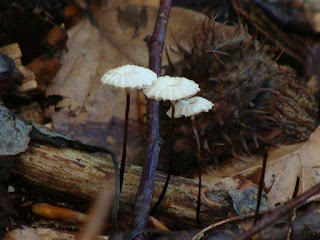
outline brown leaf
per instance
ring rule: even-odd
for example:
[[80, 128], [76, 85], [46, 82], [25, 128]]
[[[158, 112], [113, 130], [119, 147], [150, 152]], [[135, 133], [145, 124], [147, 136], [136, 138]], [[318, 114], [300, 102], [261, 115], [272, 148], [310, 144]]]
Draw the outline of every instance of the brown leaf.
[[[103, 74], [110, 69], [126, 64], [133, 64], [148, 66], [148, 49], [146, 44], [143, 40], [148, 34], [152, 34], [158, 9], [154, 7], [130, 5], [115, 9], [102, 9], [96, 16], [97, 21], [102, 28], [102, 32], [92, 26], [88, 20], [84, 20], [70, 30], [67, 44], [69, 51], [62, 59], [62, 67], [48, 88], [46, 95], [60, 95], [64, 98], [57, 106], [60, 111], [53, 112], [52, 117], [54, 128], [68, 133], [76, 137], [100, 146], [111, 148], [119, 154], [121, 152], [124, 122], [125, 90], [115, 89], [102, 85], [100, 80]], [[176, 38], [183, 47], [190, 50], [191, 42], [191, 33], [196, 29], [196, 25], [201, 24], [205, 16], [189, 10], [177, 8], [172, 8], [165, 43], [169, 50], [171, 60], [175, 62], [180, 58], [173, 33], [175, 33]], [[138, 108], [136, 103], [137, 93], [132, 91], [130, 115], [129, 114], [128, 161], [135, 159], [143, 159], [144, 147], [143, 129], [139, 126], [138, 115]], [[167, 64], [167, 56], [163, 55], [163, 65]]]
[[[318, 147], [320, 143], [320, 128], [318, 128], [310, 137], [308, 141], [304, 143], [286, 146], [282, 146], [269, 152], [269, 155], [265, 178], [265, 190], [267, 194], [267, 202], [270, 207], [274, 206], [278, 203], [282, 203], [292, 198], [298, 175], [300, 178], [300, 182], [298, 194], [300, 194], [306, 191], [320, 181], [320, 152]], [[222, 169], [216, 172], [220, 172], [220, 177], [217, 173], [213, 176], [209, 177], [204, 176], [205, 182], [215, 182], [219, 188], [230, 189], [245, 189], [253, 185], [257, 187], [261, 172], [261, 157], [256, 157], [244, 159], [242, 160], [248, 160], [248, 163], [244, 163], [234, 159], [230, 160]], [[222, 170], [226, 175], [221, 175]], [[251, 180], [251, 184], [247, 183]]]

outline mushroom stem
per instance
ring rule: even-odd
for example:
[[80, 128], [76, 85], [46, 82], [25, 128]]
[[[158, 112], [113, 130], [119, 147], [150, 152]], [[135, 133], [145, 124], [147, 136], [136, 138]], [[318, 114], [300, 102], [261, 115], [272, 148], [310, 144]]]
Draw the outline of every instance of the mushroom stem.
[[170, 164], [166, 180], [161, 193], [155, 205], [151, 210], [150, 215], [153, 215], [154, 213], [157, 209], [163, 200], [170, 181], [171, 175], [171, 165], [173, 164], [169, 163]]
[[201, 172], [201, 154], [200, 141], [196, 125], [195, 116], [191, 116], [192, 128], [194, 135], [196, 139], [197, 147], [197, 156], [198, 172], [199, 184], [198, 191], [198, 195], [196, 213], [196, 219], [198, 224], [200, 224], [200, 217], [201, 199], [201, 189], [202, 185]]
[[266, 168], [267, 163], [268, 155], [267, 149], [266, 148], [263, 157], [263, 159], [261, 173], [259, 184], [259, 186], [257, 200], [256, 208], [255, 212], [254, 225], [259, 219], [259, 214], [261, 202], [263, 189], [264, 189], [264, 183]]
[[126, 156], [127, 138], [128, 126], [128, 122], [130, 107], [130, 89], [128, 88], [126, 88], [126, 104], [125, 121], [124, 132], [123, 143], [123, 147], [121, 164], [120, 171], [120, 190], [121, 192], [123, 181], [125, 168]]
[[170, 122], [171, 128], [171, 134], [170, 143], [171, 147], [170, 148], [171, 154], [169, 161], [169, 167], [167, 177], [161, 193], [155, 205], [151, 210], [150, 214], [152, 215], [157, 209], [163, 200], [165, 196], [170, 180], [171, 176], [173, 162], [172, 157], [173, 159], [174, 149], [173, 145], [174, 143], [174, 133], [173, 135], [174, 127], [174, 121], [175, 105], [176, 101], [174, 100], [172, 101], [171, 102], [171, 118]]
[[[171, 101], [172, 108], [171, 115], [171, 119], [175, 118], [174, 117], [175, 109], [175, 105], [176, 101], [172, 100], [174, 101]], [[173, 121], [171, 121], [171, 126], [173, 129]]]

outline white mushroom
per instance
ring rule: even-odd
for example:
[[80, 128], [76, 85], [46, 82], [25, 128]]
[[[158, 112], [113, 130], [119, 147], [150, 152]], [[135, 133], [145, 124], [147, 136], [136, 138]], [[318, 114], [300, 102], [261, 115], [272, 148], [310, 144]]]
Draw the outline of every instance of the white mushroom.
[[130, 65], [125, 65], [123, 66], [109, 70], [106, 74], [105, 73], [101, 79], [101, 80], [103, 84], [107, 84], [116, 87], [124, 88], [141, 89], [145, 87], [150, 86], [157, 78], [157, 77], [156, 73], [155, 73], [149, 69], [140, 66]]
[[176, 77], [164, 76], [158, 78], [151, 86], [143, 89], [144, 94], [150, 99], [154, 99], [158, 101], [162, 100], [164, 101], [168, 100], [171, 101], [172, 108], [171, 109], [172, 116], [174, 116], [175, 108], [175, 104], [177, 100], [188, 98], [194, 95], [200, 91], [199, 85], [193, 81], [183, 77]]
[[156, 73], [146, 68], [138, 66], [132, 65], [126, 65], [110, 70], [105, 74], [104, 74], [101, 80], [103, 84], [107, 84], [115, 87], [126, 88], [126, 102], [125, 123], [124, 132], [123, 147], [122, 158], [121, 162], [120, 175], [120, 190], [122, 187], [125, 166], [126, 156], [127, 137], [128, 125], [128, 119], [130, 107], [130, 89], [141, 89], [144, 87], [150, 86], [157, 78]]
[[[181, 100], [176, 103], [175, 110], [174, 118], [179, 118], [183, 116], [185, 117], [189, 117], [195, 115], [196, 115], [202, 112], [207, 112], [211, 110], [214, 105], [212, 102], [204, 98], [196, 96], [196, 97], [191, 98], [186, 100]], [[170, 109], [166, 112], [167, 116], [171, 118], [171, 109]]]
[[174, 115], [169, 113], [172, 113], [172, 109], [169, 109], [166, 114], [170, 117], [174, 116], [175, 118], [179, 118], [183, 116], [187, 117], [191, 117], [192, 127], [193, 132], [196, 139], [197, 147], [198, 168], [199, 170], [199, 189], [198, 193], [197, 212], [196, 216], [198, 224], [199, 222], [200, 224], [200, 218], [201, 196], [201, 154], [200, 141], [198, 133], [196, 126], [195, 116], [201, 113], [202, 112], [207, 112], [211, 110], [214, 105], [213, 103], [206, 99], [201, 97], [195, 97], [185, 100], [181, 100], [176, 103]]
[[193, 81], [183, 77], [176, 77], [164, 76], [158, 78], [151, 86], [143, 89], [144, 94], [150, 99], [154, 99], [158, 101], [162, 100], [165, 101], [167, 100], [172, 101], [188, 98], [194, 95], [200, 91], [199, 85]]

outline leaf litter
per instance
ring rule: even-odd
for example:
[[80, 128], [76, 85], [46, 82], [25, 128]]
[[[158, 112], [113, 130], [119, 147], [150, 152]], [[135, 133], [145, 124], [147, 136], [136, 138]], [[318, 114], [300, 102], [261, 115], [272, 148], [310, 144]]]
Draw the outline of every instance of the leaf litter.
[[[77, 138], [88, 141], [96, 145], [114, 149], [118, 152], [118, 157], [121, 151], [121, 147], [124, 121], [123, 116], [125, 97], [123, 91], [101, 85], [100, 78], [108, 70], [126, 64], [135, 64], [147, 67], [149, 59], [147, 45], [143, 40], [145, 36], [152, 33], [154, 25], [157, 8], [153, 6], [133, 5], [123, 5], [118, 8], [105, 8], [96, 14], [96, 20], [102, 28], [104, 34], [90, 24], [89, 20], [84, 20], [70, 30], [67, 44], [69, 50], [64, 56], [61, 63], [62, 67], [48, 88], [46, 95], [60, 95], [64, 99], [56, 106], [61, 111], [46, 109], [47, 116], [52, 117], [53, 123], [56, 130], [67, 132]], [[274, 207], [277, 203], [282, 203], [292, 198], [297, 176], [301, 179], [298, 194], [302, 193], [319, 181], [319, 162], [320, 153], [317, 149], [320, 131], [318, 128], [307, 142], [288, 146], [283, 146], [269, 150], [268, 165], [265, 178], [265, 195], [262, 206]], [[258, 156], [241, 156], [246, 163], [233, 159], [226, 161], [220, 169], [215, 169], [203, 176], [204, 180], [207, 184], [214, 185], [221, 189], [227, 189], [234, 202], [239, 200], [236, 191], [256, 191], [259, 180], [262, 158]], [[165, 44], [170, 52], [170, 57], [173, 62], [177, 62], [181, 57], [176, 48], [176, 39], [187, 50], [191, 50], [191, 34], [195, 29], [196, 23], [202, 23], [205, 15], [184, 9], [172, 7]], [[133, 92], [130, 116], [128, 155], [128, 161], [138, 163], [144, 160], [144, 138], [139, 121], [137, 100], [137, 92]], [[242, 203], [247, 205], [256, 195], [252, 193], [252, 197]], [[168, 64], [167, 58], [163, 55], [163, 66]], [[130, 19], [139, 19], [134, 25]], [[238, 215], [243, 210], [237, 210]], [[250, 209], [254, 210], [254, 203]], [[191, 24], [185, 23], [187, 19]], [[244, 194], [244, 199], [248, 196]]]
[[[264, 189], [266, 194], [266, 199], [268, 207], [273, 207], [279, 203], [283, 203], [292, 198], [296, 183], [297, 177], [300, 177], [300, 181], [298, 195], [306, 191], [320, 181], [320, 152], [318, 147], [320, 143], [320, 127], [311, 135], [308, 141], [298, 144], [281, 146], [277, 148], [270, 149], [267, 167], [265, 177], [265, 185]], [[235, 159], [231, 159], [225, 162], [220, 169], [215, 169], [203, 177], [206, 184], [214, 184], [222, 189], [229, 189], [229, 191], [237, 191], [240, 189], [245, 190], [253, 186], [258, 187], [258, 183], [261, 172], [262, 156], [256, 156], [250, 157], [242, 156], [242, 160], [246, 161], [246, 163]], [[249, 204], [250, 198], [247, 199]]]

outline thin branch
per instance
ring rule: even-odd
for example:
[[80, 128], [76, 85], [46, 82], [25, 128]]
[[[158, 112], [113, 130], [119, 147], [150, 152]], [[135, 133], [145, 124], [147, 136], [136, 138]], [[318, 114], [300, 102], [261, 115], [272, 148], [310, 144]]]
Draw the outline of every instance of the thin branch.
[[[159, 102], [154, 100], [148, 100], [147, 113], [147, 136], [146, 159], [139, 188], [137, 202], [136, 200], [135, 212], [134, 229], [135, 231], [144, 229], [148, 221], [151, 205], [153, 191], [156, 173], [156, 169], [158, 164], [161, 141], [159, 134]], [[146, 39], [149, 50], [149, 68], [155, 72], [159, 77], [161, 70], [161, 63], [163, 46], [171, 3], [171, 0], [161, 0], [159, 8], [158, 15], [153, 34], [152, 36], [147, 36]]]

